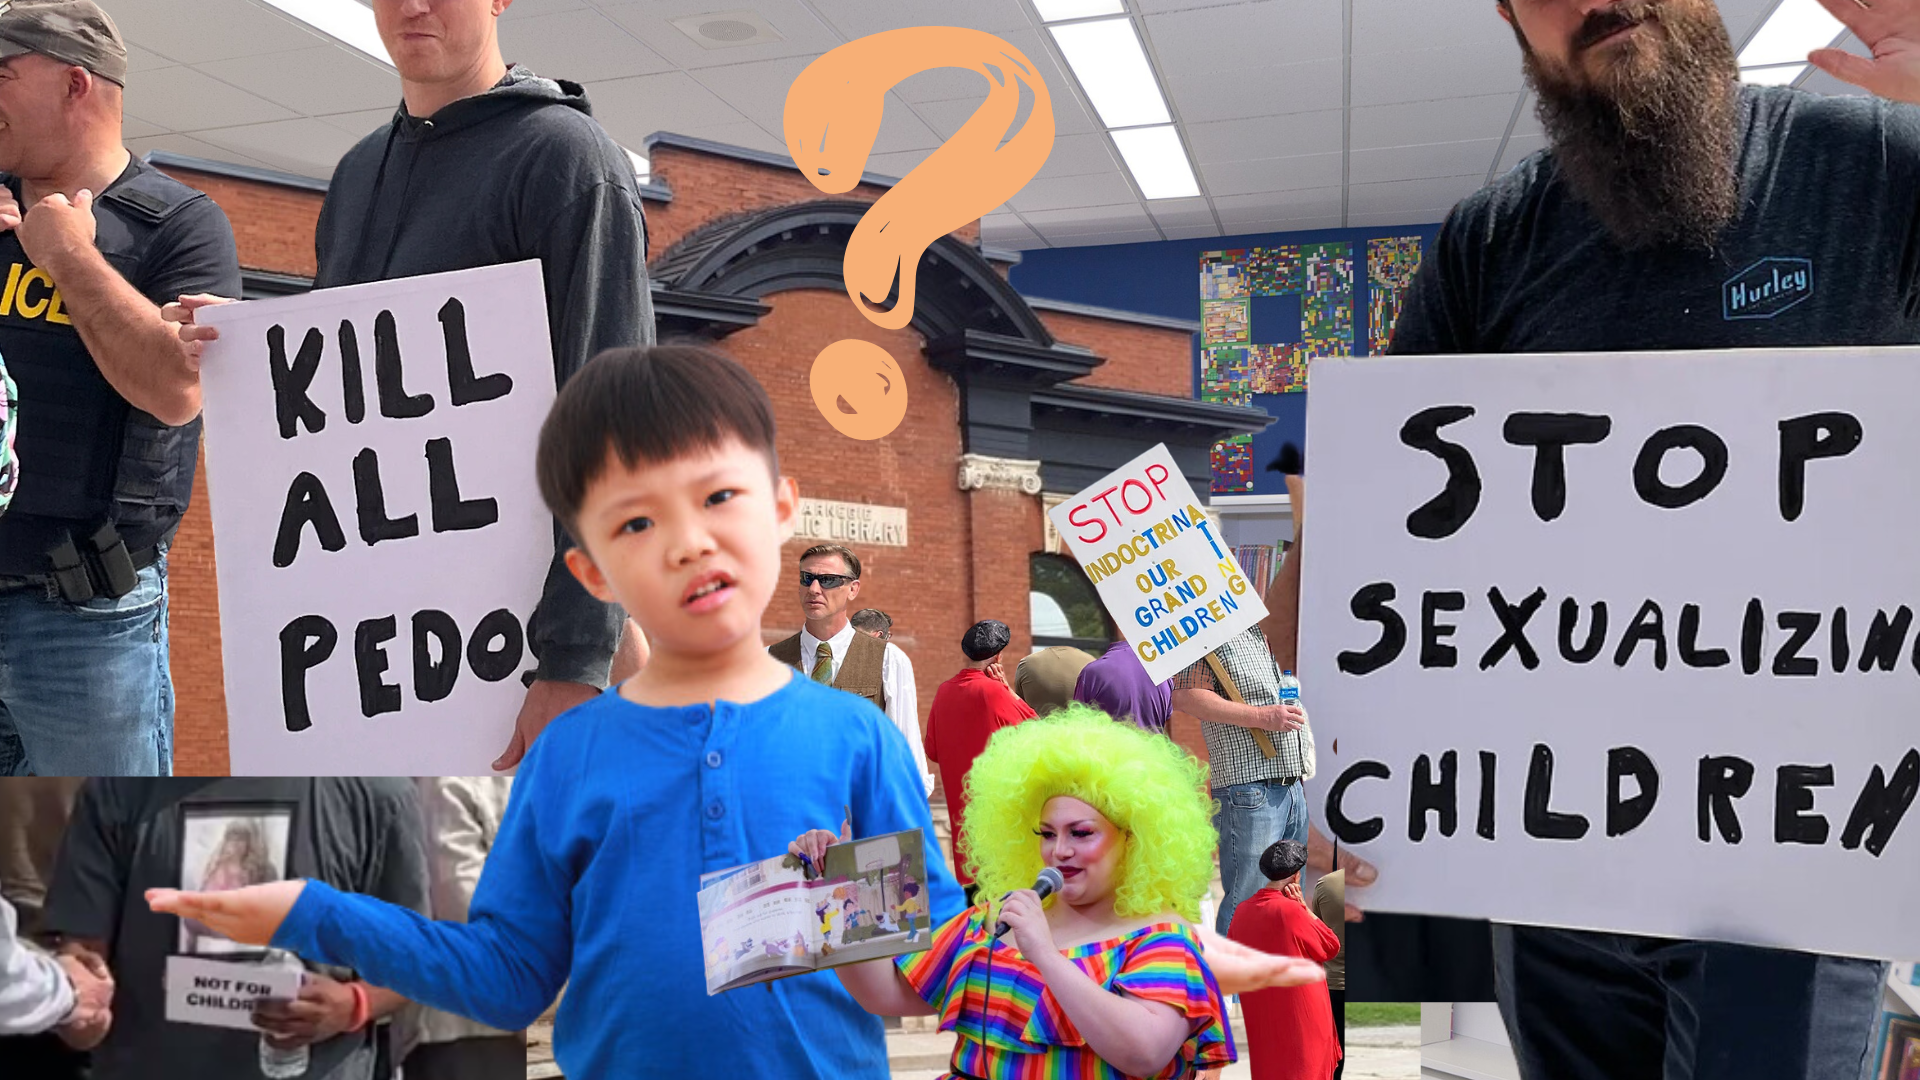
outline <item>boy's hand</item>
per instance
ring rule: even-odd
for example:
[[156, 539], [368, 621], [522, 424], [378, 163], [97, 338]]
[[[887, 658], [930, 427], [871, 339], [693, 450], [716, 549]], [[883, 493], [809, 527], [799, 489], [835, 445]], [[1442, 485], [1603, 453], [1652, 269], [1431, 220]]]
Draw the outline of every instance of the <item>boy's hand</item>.
[[209, 893], [150, 888], [144, 895], [153, 911], [196, 920], [236, 943], [267, 946], [304, 889], [305, 880], [291, 880]]
[[789, 845], [789, 854], [810, 861], [815, 877], [822, 873], [824, 855], [827, 848], [837, 843], [843, 843], [852, 841], [850, 821], [843, 822], [841, 833], [837, 836], [830, 831], [822, 829], [811, 830], [802, 834]]

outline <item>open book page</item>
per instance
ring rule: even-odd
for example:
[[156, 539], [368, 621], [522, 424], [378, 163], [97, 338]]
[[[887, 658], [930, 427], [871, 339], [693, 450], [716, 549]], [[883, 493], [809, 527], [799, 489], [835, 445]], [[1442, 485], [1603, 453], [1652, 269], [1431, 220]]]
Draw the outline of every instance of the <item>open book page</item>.
[[810, 877], [798, 861], [787, 855], [704, 875], [698, 899], [708, 994], [831, 966], [899, 955], [929, 948], [931, 940], [924, 841], [918, 829], [830, 846], [818, 877]]
[[815, 913], [814, 883], [808, 881], [798, 861], [785, 855], [702, 876], [699, 904], [707, 986], [710, 995], [733, 987], [813, 970], [820, 941]]
[[822, 878], [814, 883], [818, 892], [816, 908], [826, 935], [817, 965], [827, 967], [926, 950], [931, 940], [923, 836], [918, 829], [835, 845], [826, 851]]

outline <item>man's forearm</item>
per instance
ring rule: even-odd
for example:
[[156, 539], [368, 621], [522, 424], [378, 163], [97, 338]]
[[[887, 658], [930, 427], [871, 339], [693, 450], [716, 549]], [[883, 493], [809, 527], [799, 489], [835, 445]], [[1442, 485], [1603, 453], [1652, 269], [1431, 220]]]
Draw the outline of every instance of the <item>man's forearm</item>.
[[612, 662], [626, 618], [618, 607], [592, 598], [565, 567], [563, 556], [570, 542], [556, 523], [556, 552], [550, 566], [539, 603], [528, 629], [529, 641], [537, 658], [537, 678], [541, 680], [578, 683], [603, 689], [607, 684]]
[[1232, 701], [1211, 690], [1197, 689], [1176, 689], [1172, 691], [1170, 704], [1172, 709], [1187, 713], [1203, 721], [1258, 730], [1272, 730], [1262, 720], [1263, 710], [1258, 707]]
[[158, 307], [141, 295], [95, 249], [89, 249], [66, 260], [49, 274], [61, 294], [63, 307], [104, 378], [122, 398], [166, 424], [177, 426], [191, 421], [200, 412], [201, 396], [198, 375], [174, 329], [162, 320]]
[[1300, 588], [1302, 547], [1297, 539], [1270, 585], [1265, 600], [1268, 614], [1260, 623], [1276, 664], [1283, 670], [1298, 670], [1298, 612]]

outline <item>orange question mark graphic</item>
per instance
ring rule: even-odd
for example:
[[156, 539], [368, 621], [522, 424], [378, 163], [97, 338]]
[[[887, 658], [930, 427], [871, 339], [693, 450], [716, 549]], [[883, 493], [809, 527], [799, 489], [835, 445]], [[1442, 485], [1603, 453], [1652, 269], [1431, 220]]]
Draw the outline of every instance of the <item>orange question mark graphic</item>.
[[[784, 129], [790, 153], [805, 177], [825, 194], [845, 194], [859, 183], [879, 132], [885, 96], [896, 84], [922, 71], [945, 67], [969, 68], [988, 77], [989, 96], [957, 133], [873, 204], [852, 233], [842, 265], [846, 288], [858, 311], [877, 326], [894, 330], [908, 326], [913, 314], [918, 263], [925, 249], [937, 239], [994, 209], [1020, 190], [1043, 166], [1056, 135], [1048, 88], [1023, 53], [998, 37], [976, 30], [951, 27], [917, 27], [878, 33], [837, 47], [811, 63], [792, 84], [785, 103]], [[878, 345], [857, 338], [833, 342], [817, 355], [809, 377], [814, 400], [827, 421], [848, 437], [870, 441], [890, 434], [906, 415], [907, 389], [899, 363]], [[1023, 84], [1033, 93], [1032, 111], [1018, 133], [1006, 137], [1018, 114]], [[897, 302], [883, 306], [898, 284]]]

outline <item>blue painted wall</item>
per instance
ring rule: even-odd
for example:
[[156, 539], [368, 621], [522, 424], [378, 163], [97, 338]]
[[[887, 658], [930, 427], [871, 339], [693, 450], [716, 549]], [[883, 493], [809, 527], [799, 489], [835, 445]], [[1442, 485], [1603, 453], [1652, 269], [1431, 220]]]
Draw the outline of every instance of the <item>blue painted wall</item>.
[[[1368, 353], [1370, 292], [1366, 264], [1368, 240], [1418, 235], [1429, 252], [1439, 224], [1394, 227], [1249, 234], [1173, 241], [1028, 250], [1010, 275], [1010, 282], [1025, 296], [1080, 303], [1196, 321], [1201, 319], [1200, 258], [1203, 252], [1244, 248], [1337, 242], [1350, 242], [1353, 253], [1353, 321], [1355, 354]], [[1252, 439], [1254, 494], [1284, 492], [1279, 476], [1265, 470], [1286, 441], [1304, 444], [1306, 393], [1266, 394], [1254, 394], [1254, 404], [1275, 417], [1275, 423]], [[1256, 298], [1253, 313], [1255, 341], [1276, 341], [1261, 329], [1263, 306], [1277, 312], [1289, 303], [1296, 314], [1300, 297]], [[1199, 334], [1195, 334], [1191, 357], [1193, 386], [1199, 387]], [[1299, 340], [1297, 332], [1277, 341]]]

